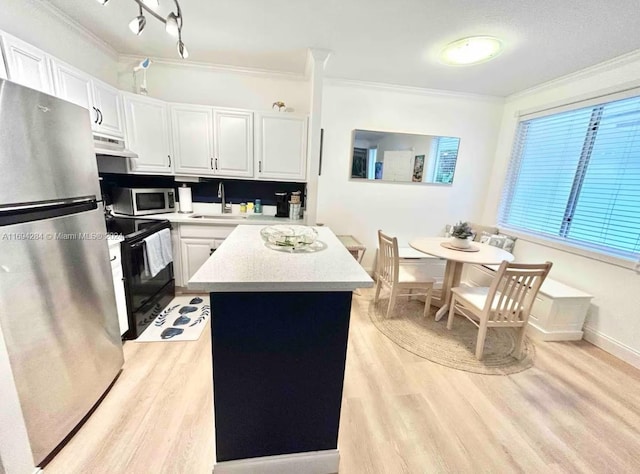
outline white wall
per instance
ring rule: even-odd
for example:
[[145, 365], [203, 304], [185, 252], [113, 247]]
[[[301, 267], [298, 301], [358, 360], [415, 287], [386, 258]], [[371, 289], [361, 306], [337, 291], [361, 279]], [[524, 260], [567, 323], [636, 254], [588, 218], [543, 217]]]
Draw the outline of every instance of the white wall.
[[[485, 97], [421, 91], [403, 88], [386, 88], [330, 81], [325, 85], [322, 118], [324, 137], [322, 174], [319, 179], [318, 208], [318, 221], [329, 226], [338, 234], [352, 234], [367, 246], [364, 262], [365, 269], [371, 269], [377, 243], [377, 230], [381, 229], [398, 237], [403, 246], [414, 237], [440, 235], [446, 224], [459, 220], [475, 220], [481, 216], [492, 164], [503, 104], [502, 100]], [[352, 148], [352, 133], [353, 129], [374, 130], [461, 137], [461, 143], [455, 178], [452, 186], [349, 181]]]
[[117, 85], [117, 60], [114, 50], [110, 53], [93, 42], [57, 16], [40, 1], [36, 0], [0, 0], [0, 29], [76, 67], [81, 70], [113, 85]]
[[[551, 260], [554, 264], [550, 277], [594, 295], [586, 324], [585, 338], [639, 367], [640, 363], [640, 275], [632, 270], [566, 252], [520, 239], [516, 244], [515, 253], [517, 259], [524, 261], [540, 261]], [[516, 112], [564, 102], [571, 102], [572, 98], [598, 95], [600, 91], [628, 86], [630, 81], [637, 81], [640, 76], [640, 55], [636, 55], [636, 59], [609, 63], [528, 93], [508, 98], [503, 115], [493, 171], [482, 222], [489, 224], [496, 223], [501, 189], [503, 185], [517, 123]]]
[[[239, 72], [190, 64], [186, 61], [178, 63], [152, 63], [147, 74], [148, 96], [172, 102], [178, 102], [226, 107], [233, 107], [257, 110], [272, 110], [272, 104], [277, 101], [283, 101], [291, 109], [297, 113], [305, 114], [309, 113], [310, 85], [308, 81], [284, 76], [257, 73]], [[140, 61], [127, 58], [119, 63], [119, 86], [122, 90], [135, 92], [132, 68]], [[138, 85], [142, 81], [139, 74]]]

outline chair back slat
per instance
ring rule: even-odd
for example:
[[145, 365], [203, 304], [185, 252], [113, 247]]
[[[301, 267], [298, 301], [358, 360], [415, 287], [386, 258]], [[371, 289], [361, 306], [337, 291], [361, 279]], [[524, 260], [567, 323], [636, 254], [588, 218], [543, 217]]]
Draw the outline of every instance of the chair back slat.
[[377, 272], [377, 277], [382, 279], [390, 284], [397, 283], [399, 274], [399, 268], [398, 245], [397, 238], [384, 235], [380, 229], [378, 232], [379, 250]]
[[496, 274], [489, 290], [484, 309], [490, 322], [507, 324], [516, 323], [526, 324], [533, 303], [541, 285], [551, 269], [552, 263], [548, 262], [541, 264], [524, 264], [510, 263], [503, 261]]

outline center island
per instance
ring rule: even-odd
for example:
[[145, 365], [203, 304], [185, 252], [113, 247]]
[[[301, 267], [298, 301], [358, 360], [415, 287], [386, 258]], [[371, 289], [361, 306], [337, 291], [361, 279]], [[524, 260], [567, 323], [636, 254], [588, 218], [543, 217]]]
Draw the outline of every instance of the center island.
[[316, 252], [294, 253], [278, 251], [267, 247], [260, 234], [261, 226], [239, 225], [189, 281], [189, 289], [210, 292], [212, 313], [211, 328], [213, 364], [216, 463], [214, 469], [215, 474], [264, 472], [329, 473], [338, 472], [339, 456], [337, 444], [352, 295], [354, 289], [373, 286], [373, 281], [328, 227], [315, 227], [324, 248]]

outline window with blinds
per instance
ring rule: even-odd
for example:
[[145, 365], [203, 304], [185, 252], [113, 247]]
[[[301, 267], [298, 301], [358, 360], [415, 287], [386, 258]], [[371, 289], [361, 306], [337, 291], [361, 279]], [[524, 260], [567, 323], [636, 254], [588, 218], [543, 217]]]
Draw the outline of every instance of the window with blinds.
[[563, 240], [568, 243], [616, 256], [637, 259], [640, 252], [640, 97], [633, 97], [521, 121], [518, 127], [507, 178], [502, 197], [499, 219], [501, 225], [522, 231]]
[[457, 159], [460, 139], [451, 137], [439, 137], [433, 140], [437, 140], [435, 158], [436, 156], [436, 161], [434, 177], [433, 181], [437, 183], [443, 183], [448, 184], [452, 183]]

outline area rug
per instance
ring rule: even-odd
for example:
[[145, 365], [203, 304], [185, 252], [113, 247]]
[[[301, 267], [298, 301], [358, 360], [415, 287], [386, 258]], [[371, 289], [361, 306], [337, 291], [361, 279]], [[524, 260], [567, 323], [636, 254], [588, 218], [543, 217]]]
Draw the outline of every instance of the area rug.
[[177, 296], [162, 311], [139, 337], [134, 341], [139, 342], [180, 341], [195, 341], [199, 339], [210, 316], [209, 296]]
[[535, 350], [532, 342], [526, 337], [523, 360], [518, 360], [512, 356], [517, 342], [517, 331], [513, 328], [488, 328], [483, 359], [479, 362], [475, 357], [475, 352], [478, 330], [469, 320], [457, 314], [451, 331], [446, 328], [447, 318], [443, 318], [438, 322], [434, 321], [435, 307], [427, 317], [423, 317], [424, 303], [416, 300], [409, 301], [405, 298], [398, 298], [391, 318], [385, 318], [389, 299], [380, 299], [377, 305], [371, 301], [369, 308], [369, 317], [378, 330], [399, 346], [420, 357], [445, 366], [460, 370], [482, 374], [497, 375], [507, 375], [523, 371], [534, 365]]

